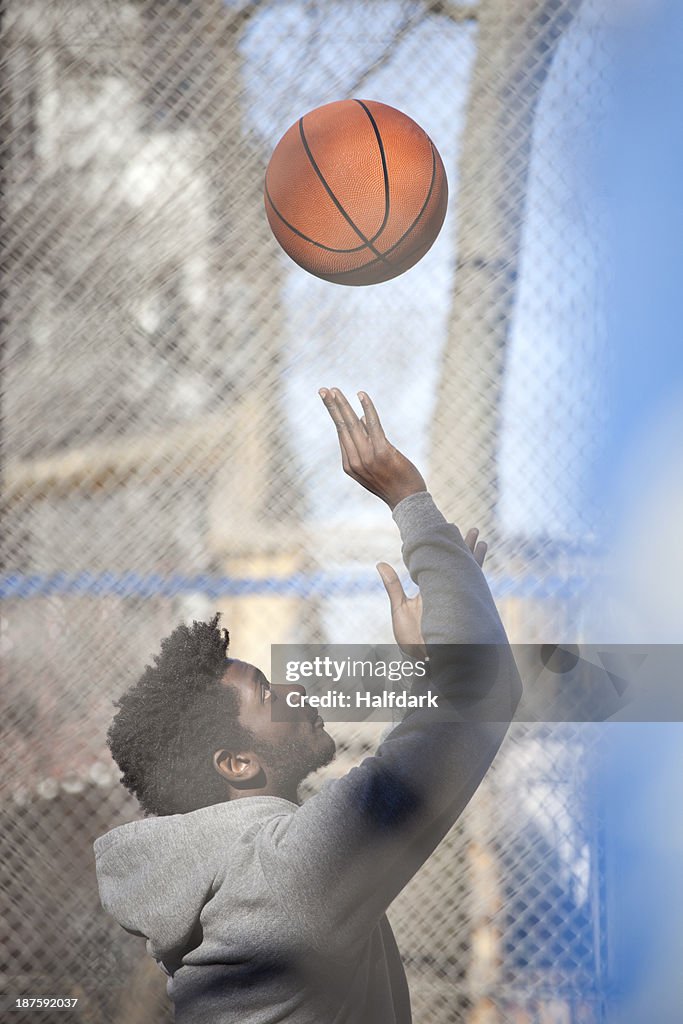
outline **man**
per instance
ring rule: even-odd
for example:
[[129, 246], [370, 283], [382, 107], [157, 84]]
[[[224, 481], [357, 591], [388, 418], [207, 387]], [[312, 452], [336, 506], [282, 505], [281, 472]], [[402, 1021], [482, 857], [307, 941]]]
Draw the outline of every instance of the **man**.
[[[408, 601], [391, 566], [380, 566], [391, 601], [396, 639], [405, 648], [426, 646], [432, 670], [428, 681], [415, 681], [414, 692], [428, 689], [439, 696], [439, 712], [423, 707], [407, 713], [375, 754], [299, 806], [296, 788], [307, 774], [333, 759], [335, 747], [316, 712], [305, 706], [282, 722], [271, 716], [272, 704], [300, 686], [272, 686], [258, 668], [227, 657], [228, 634], [212, 622], [177, 627], [137, 684], [121, 698], [108, 740], [125, 784], [151, 817], [116, 828], [94, 843], [102, 905], [130, 932], [147, 938], [147, 949], [169, 977], [167, 988], [180, 1024], [410, 1024], [410, 999], [400, 956], [384, 911], [450, 829], [478, 786], [497, 751], [522, 691], [507, 640], [480, 567], [485, 550], [471, 530], [466, 543], [437, 510], [416, 467], [388, 442], [371, 400], [362, 393], [363, 418], [359, 419], [340, 390], [319, 392], [337, 428], [344, 471], [389, 505], [402, 536], [404, 561], [422, 593], [423, 621], [420, 633], [418, 601]], [[472, 645], [495, 645], [497, 665], [474, 655]]]

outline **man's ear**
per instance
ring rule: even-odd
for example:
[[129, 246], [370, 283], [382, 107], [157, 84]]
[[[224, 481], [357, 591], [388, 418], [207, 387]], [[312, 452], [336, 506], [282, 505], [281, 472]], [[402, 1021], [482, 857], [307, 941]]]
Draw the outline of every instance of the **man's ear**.
[[257, 757], [251, 752], [234, 753], [224, 749], [214, 752], [213, 759], [214, 768], [223, 778], [232, 783], [249, 782], [261, 773], [261, 766]]

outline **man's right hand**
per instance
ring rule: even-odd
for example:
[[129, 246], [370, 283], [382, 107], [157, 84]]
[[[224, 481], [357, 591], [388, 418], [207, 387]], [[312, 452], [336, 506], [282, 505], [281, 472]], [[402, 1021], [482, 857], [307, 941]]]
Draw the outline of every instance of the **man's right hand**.
[[365, 488], [385, 501], [392, 511], [399, 502], [410, 495], [427, 489], [424, 479], [414, 465], [396, 448], [387, 439], [372, 401], [364, 392], [358, 392], [364, 413], [360, 420], [343, 393], [337, 389], [322, 389], [318, 392], [337, 428], [344, 471]]

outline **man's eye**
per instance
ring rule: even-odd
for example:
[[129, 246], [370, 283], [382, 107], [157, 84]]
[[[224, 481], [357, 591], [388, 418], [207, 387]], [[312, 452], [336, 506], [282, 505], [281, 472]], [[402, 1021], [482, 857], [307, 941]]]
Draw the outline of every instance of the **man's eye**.
[[271, 690], [265, 687], [262, 687], [262, 698], [264, 703], [272, 698]]

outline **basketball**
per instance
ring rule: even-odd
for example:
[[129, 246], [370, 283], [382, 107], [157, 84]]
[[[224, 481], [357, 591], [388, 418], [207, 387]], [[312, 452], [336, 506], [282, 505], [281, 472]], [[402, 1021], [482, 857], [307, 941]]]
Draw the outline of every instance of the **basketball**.
[[315, 276], [336, 284], [371, 285], [395, 278], [415, 265], [433, 245], [445, 218], [448, 194], [447, 180], [440, 155], [426, 132], [405, 113], [377, 101], [351, 99], [325, 104], [304, 115], [286, 131], [275, 148], [266, 171], [264, 197], [269, 224], [279, 244], [297, 264]]

